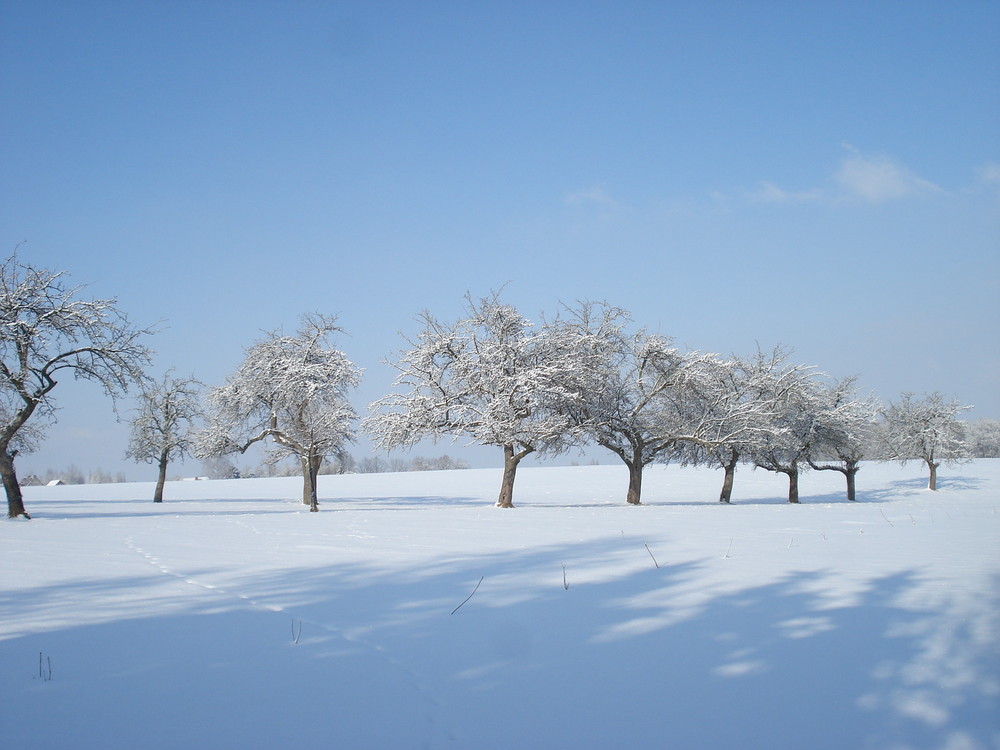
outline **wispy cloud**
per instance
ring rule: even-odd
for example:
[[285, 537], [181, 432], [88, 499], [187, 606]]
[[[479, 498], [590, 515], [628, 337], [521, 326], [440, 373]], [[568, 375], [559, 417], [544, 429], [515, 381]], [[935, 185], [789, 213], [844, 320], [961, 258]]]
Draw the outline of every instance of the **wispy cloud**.
[[786, 190], [768, 181], [761, 181], [756, 188], [745, 193], [745, 197], [749, 202], [778, 204], [783, 203], [798, 203], [819, 200], [825, 197], [824, 191], [817, 189], [798, 191]]
[[[826, 185], [803, 189], [789, 189], [770, 181], [762, 181], [754, 188], [743, 192], [739, 197], [748, 203], [779, 204], [800, 204], [814, 202], [832, 203], [854, 201], [876, 204], [921, 195], [943, 192], [942, 188], [918, 175], [898, 161], [888, 156], [863, 154], [852, 146], [844, 144], [848, 154], [844, 156], [835, 172], [825, 181]], [[996, 180], [1000, 185], [1000, 165], [993, 164], [983, 169], [982, 180]], [[726, 198], [716, 193], [715, 198]]]
[[867, 156], [848, 146], [853, 153], [844, 159], [835, 175], [835, 179], [844, 195], [863, 199], [867, 202], [874, 204], [915, 195], [942, 191], [938, 186], [920, 177], [894, 159], [883, 155]]
[[981, 181], [989, 185], [1000, 185], [1000, 164], [991, 162], [983, 165], [977, 169], [977, 175]]
[[563, 198], [566, 205], [597, 213], [602, 216], [609, 216], [621, 213], [629, 209], [626, 205], [611, 195], [606, 185], [599, 183], [586, 188], [569, 193]]
[[995, 191], [998, 203], [1000, 203], [1000, 164], [993, 162], [989, 162], [977, 168], [976, 173], [979, 183], [980, 189], [984, 188], [991, 191]]

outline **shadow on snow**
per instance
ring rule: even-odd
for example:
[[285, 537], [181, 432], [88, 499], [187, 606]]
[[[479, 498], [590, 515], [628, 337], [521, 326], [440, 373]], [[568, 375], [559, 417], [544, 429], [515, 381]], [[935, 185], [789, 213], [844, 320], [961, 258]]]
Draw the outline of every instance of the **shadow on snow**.
[[[105, 620], [23, 635], [0, 642], [0, 684], [8, 704], [0, 728], [12, 747], [80, 747], [136, 747], [274, 747], [288, 743], [361, 748], [465, 747], [688, 748], [778, 747], [847, 748], [989, 746], [997, 732], [998, 654], [989, 634], [999, 606], [996, 595], [975, 612], [917, 610], [902, 604], [917, 581], [912, 571], [871, 578], [850, 604], [833, 605], [817, 593], [838, 571], [796, 573], [766, 584], [693, 592], [684, 586], [708, 566], [739, 565], [739, 560], [710, 559], [655, 568], [648, 560], [609, 577], [601, 563], [620, 559], [624, 540], [608, 540], [437, 560], [418, 568], [361, 563], [245, 575], [217, 593], [188, 585], [206, 572], [185, 572], [165, 583], [157, 574], [21, 593], [0, 602], [5, 611], [42, 619], [61, 597], [71, 607], [100, 597], [108, 602]], [[114, 611], [114, 602], [149, 593], [147, 606]], [[51, 660], [51, 676], [40, 663], [42, 654]]]

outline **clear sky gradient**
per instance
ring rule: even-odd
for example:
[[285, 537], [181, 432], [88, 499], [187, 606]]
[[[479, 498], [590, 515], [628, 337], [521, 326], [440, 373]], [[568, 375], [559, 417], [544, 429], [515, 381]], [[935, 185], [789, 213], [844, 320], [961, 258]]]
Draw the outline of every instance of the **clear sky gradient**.
[[[675, 338], [680, 346], [741, 355], [782, 342], [802, 361], [837, 376], [855, 374], [882, 399], [939, 390], [976, 406], [970, 417], [1000, 418], [1000, 6], [995, 2], [265, 2], [209, 1], [65, 2], [0, 0], [0, 247], [36, 264], [66, 271], [93, 296], [116, 298], [137, 324], [165, 323], [149, 343], [158, 353], [154, 375], [170, 367], [215, 385], [231, 372], [263, 329], [294, 329], [302, 311], [337, 312], [347, 333], [338, 343], [366, 372], [358, 410], [388, 391], [394, 373], [380, 361], [398, 350], [424, 307], [447, 320], [461, 314], [463, 294], [482, 295], [508, 282], [503, 296], [534, 320], [575, 299], [606, 300], [631, 310], [638, 323]], [[124, 463], [126, 432], [97, 388], [62, 382], [54, 393], [63, 410], [42, 451], [19, 459], [21, 473], [76, 464], [149, 478], [154, 470]]]

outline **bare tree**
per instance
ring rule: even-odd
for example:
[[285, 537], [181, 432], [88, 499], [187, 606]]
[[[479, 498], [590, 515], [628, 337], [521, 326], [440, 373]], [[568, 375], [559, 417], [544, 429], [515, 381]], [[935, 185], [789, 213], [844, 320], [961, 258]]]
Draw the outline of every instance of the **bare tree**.
[[388, 464], [381, 457], [375, 456], [365, 456], [358, 462], [358, 473], [368, 474], [371, 473], [382, 473], [388, 471]]
[[643, 469], [655, 460], [664, 460], [692, 445], [707, 450], [736, 440], [754, 425], [759, 403], [733, 397], [724, 376], [734, 365], [711, 354], [678, 351], [669, 339], [643, 330], [628, 331], [629, 315], [604, 303], [583, 303], [553, 324], [566, 335], [581, 337], [586, 355], [577, 356], [578, 368], [588, 371], [589, 380], [582, 401], [568, 406], [573, 419], [596, 443], [616, 454], [628, 468], [630, 478], [625, 500], [634, 506], [641, 503]]
[[112, 400], [125, 394], [130, 386], [144, 380], [143, 370], [149, 364], [151, 351], [140, 342], [151, 330], [136, 328], [118, 308], [115, 299], [79, 299], [83, 287], [67, 285], [63, 273], [38, 268], [19, 261], [15, 253], [0, 266], [0, 429], [0, 473], [7, 496], [9, 517], [28, 516], [13, 462], [19, 451], [30, 447], [34, 441], [26, 438], [25, 426], [33, 417], [36, 439], [41, 433], [38, 423], [53, 422], [55, 406], [51, 394], [62, 374], [96, 382]]
[[272, 331], [248, 350], [243, 363], [224, 385], [211, 390], [208, 395], [208, 426], [198, 435], [196, 453], [202, 458], [244, 452], [252, 445], [269, 438], [275, 446], [272, 455], [275, 460], [294, 455], [301, 463], [303, 478], [303, 500], [313, 512], [318, 510], [317, 476], [324, 457], [343, 453], [346, 444], [354, 439], [355, 412], [348, 400], [348, 392], [359, 384], [361, 372], [341, 351], [329, 347], [329, 340], [333, 333], [341, 331], [333, 317], [314, 314], [303, 316], [300, 331], [294, 336]]
[[157, 463], [158, 473], [153, 502], [162, 502], [168, 464], [172, 460], [180, 459], [188, 455], [192, 448], [192, 431], [195, 423], [201, 416], [200, 383], [192, 378], [175, 378], [169, 370], [159, 382], [152, 383], [144, 388], [135, 414], [131, 422], [131, 435], [126, 457], [138, 462]]
[[816, 426], [824, 406], [818, 395], [818, 374], [812, 367], [786, 365], [784, 353], [779, 348], [766, 360], [758, 355], [770, 370], [764, 372], [764, 384], [759, 397], [768, 405], [771, 416], [766, 429], [760, 431], [748, 447], [748, 453], [755, 465], [766, 470], [783, 474], [788, 478], [788, 503], [799, 503], [799, 477], [801, 472], [809, 467], [808, 460], [815, 438]]
[[471, 444], [499, 446], [504, 452], [504, 469], [497, 507], [513, 508], [513, 487], [518, 464], [532, 453], [556, 453], [564, 449], [578, 434], [566, 413], [565, 404], [580, 395], [580, 377], [572, 356], [545, 328], [537, 329], [513, 307], [502, 303], [495, 292], [478, 302], [466, 295], [467, 316], [451, 324], [443, 323], [426, 311], [418, 317], [424, 326], [415, 340], [406, 339], [411, 348], [392, 364], [399, 372], [394, 385], [398, 391], [373, 403], [364, 425], [378, 448], [410, 447], [423, 438], [467, 437]]
[[[214, 480], [222, 480], [238, 478], [241, 476], [241, 471], [230, 454], [225, 455], [201, 456], [201, 472], [204, 477]], [[198, 447], [197, 442], [201, 436], [198, 432], [192, 436], [194, 443], [192, 447], [194, 454], [198, 456]]]
[[957, 417], [960, 413], [973, 407], [961, 405], [956, 399], [946, 399], [940, 392], [935, 392], [918, 399], [911, 393], [903, 393], [899, 401], [889, 404], [884, 411], [886, 422], [885, 438], [889, 458], [904, 464], [912, 459], [923, 460], [929, 471], [928, 489], [937, 490], [937, 470], [942, 463], [960, 463], [969, 457], [969, 449], [965, 439], [964, 423]]
[[715, 425], [716, 439], [712, 441], [688, 442], [681, 445], [677, 457], [683, 465], [707, 465], [723, 469], [724, 476], [718, 502], [727, 504], [731, 502], [736, 470], [741, 460], [749, 460], [755, 448], [773, 437], [776, 430], [775, 420], [780, 406], [775, 397], [781, 391], [774, 386], [779, 379], [778, 373], [786, 366], [787, 354], [780, 345], [768, 352], [758, 350], [751, 358], [735, 357], [722, 361], [706, 371], [704, 393], [699, 405], [709, 423]]
[[856, 501], [856, 476], [865, 457], [870, 457], [875, 437], [879, 406], [872, 396], [859, 397], [857, 393], [857, 377], [850, 377], [818, 389], [817, 396], [821, 403], [807, 461], [813, 470], [831, 470], [840, 472], [845, 476], [847, 500]]
[[990, 419], [979, 419], [965, 424], [966, 439], [972, 456], [978, 458], [1000, 457], [1000, 420]]

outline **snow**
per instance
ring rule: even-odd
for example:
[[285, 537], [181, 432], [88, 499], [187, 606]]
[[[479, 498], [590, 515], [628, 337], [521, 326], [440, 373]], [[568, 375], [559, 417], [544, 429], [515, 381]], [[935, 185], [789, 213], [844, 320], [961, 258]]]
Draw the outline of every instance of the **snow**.
[[842, 475], [822, 471], [802, 476], [802, 505], [784, 503], [784, 477], [740, 468], [731, 507], [716, 503], [722, 472], [667, 466], [647, 470], [643, 507], [626, 507], [624, 466], [540, 467], [519, 470], [513, 511], [494, 508], [500, 469], [320, 477], [321, 513], [309, 513], [299, 500], [302, 480], [292, 478], [168, 483], [163, 504], [152, 504], [153, 483], [24, 488], [31, 520], [0, 523], [0, 698], [0, 745], [13, 748], [523, 748], [757, 748], [970, 750], [1000, 747], [1000, 460], [983, 459], [942, 472], [938, 493], [929, 492], [920, 466], [866, 465], [859, 476], [859, 502], [845, 501]]

